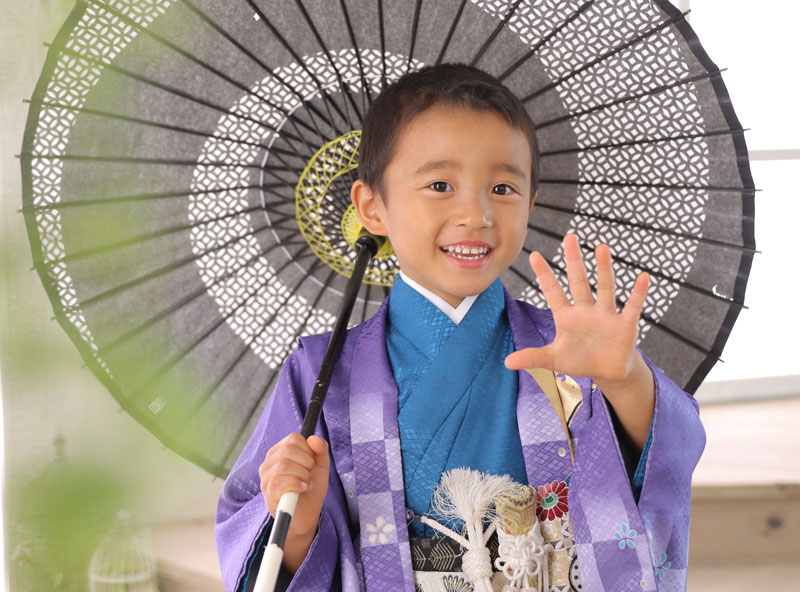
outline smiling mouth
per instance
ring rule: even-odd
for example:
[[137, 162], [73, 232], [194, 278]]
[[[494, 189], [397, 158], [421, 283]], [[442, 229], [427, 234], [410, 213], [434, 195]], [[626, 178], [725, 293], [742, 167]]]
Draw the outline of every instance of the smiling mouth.
[[473, 247], [463, 247], [459, 245], [451, 246], [441, 247], [440, 249], [445, 253], [456, 258], [466, 260], [477, 260], [486, 256], [490, 250], [490, 248], [485, 246]]

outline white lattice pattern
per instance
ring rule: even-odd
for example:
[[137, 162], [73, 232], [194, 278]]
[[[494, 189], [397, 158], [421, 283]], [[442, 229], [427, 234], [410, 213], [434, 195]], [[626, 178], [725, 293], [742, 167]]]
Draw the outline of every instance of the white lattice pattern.
[[[70, 35], [65, 47], [92, 59], [85, 59], [64, 53], [60, 55], [43, 99], [47, 103], [56, 103], [75, 108], [83, 107], [88, 94], [99, 80], [105, 64], [110, 63], [136, 36], [137, 31], [114, 15], [91, 3]], [[33, 206], [51, 205], [60, 201], [63, 161], [57, 157], [65, 155], [70, 133], [78, 114], [77, 110], [43, 105], [40, 110], [33, 145], [33, 158], [31, 168]], [[79, 306], [72, 280], [62, 259], [66, 255], [62, 237], [60, 212], [54, 208], [37, 212], [36, 217], [42, 248], [43, 263], [50, 266], [49, 273], [57, 289], [67, 317], [93, 352], [99, 351]], [[165, 11], [174, 0], [155, 0], [145, 3], [134, 0], [109, 0], [109, 5], [142, 26], [146, 26]], [[95, 352], [95, 358], [108, 375], [113, 375], [103, 360]], [[35, 155], [48, 155], [56, 158], [35, 158]]]
[[[705, 129], [694, 85], [690, 83], [581, 115], [583, 111], [680, 80], [689, 75], [689, 68], [677, 50], [679, 43], [670, 27], [649, 33], [667, 18], [650, 0], [614, 0], [596, 2], [570, 24], [553, 36], [535, 55], [554, 82], [643, 34], [642, 39], [568, 78], [553, 89], [569, 114], [579, 149], [610, 143], [633, 142], [701, 132]], [[578, 153], [578, 178], [580, 182], [660, 184], [696, 186], [706, 184], [709, 172], [709, 150], [704, 138], [636, 144], [621, 147], [584, 150]], [[705, 190], [683, 190], [681, 202], [675, 203], [673, 191], [651, 188], [579, 184], [575, 208], [633, 222], [652, 224], [678, 232], [699, 235], [708, 194]], [[567, 231], [576, 233], [584, 245], [609, 244], [613, 254], [646, 266], [667, 262], [663, 272], [679, 282], [686, 279], [696, 254], [697, 241], [605, 222], [585, 216], [574, 216]], [[576, 12], [583, 1], [539, 0], [521, 3], [507, 25], [529, 46], [534, 46], [563, 23], [565, 13]], [[678, 283], [652, 275], [645, 312], [658, 322], [681, 288]], [[617, 297], [625, 301], [639, 272], [631, 267], [617, 265]], [[515, 0], [471, 0], [498, 20], [506, 17]], [[547, 306], [543, 296], [531, 287], [521, 296], [539, 306]], [[553, 260], [557, 265], [566, 267], [562, 249]], [[640, 341], [651, 325], [641, 320]], [[594, 266], [593, 253], [586, 254], [587, 264]]]
[[[285, 112], [292, 113], [302, 105], [302, 98], [309, 101], [319, 94], [319, 88], [308, 72], [312, 72], [323, 88], [331, 94], [342, 92], [336, 74], [337, 70], [345, 84], [355, 91], [362, 91], [361, 75], [355, 50], [346, 49], [331, 53], [335, 68], [323, 53], [304, 57], [303, 62], [276, 69], [273, 74], [253, 85], [218, 123], [214, 136], [206, 141], [193, 176], [192, 191], [198, 193], [190, 196], [189, 213], [192, 223], [210, 221], [192, 228], [191, 239], [201, 276], [231, 328], [271, 367], [278, 367], [293, 346], [297, 333], [314, 333], [327, 330], [333, 325], [334, 315], [313, 308], [304, 296], [295, 294], [281, 282], [267, 258], [259, 255], [260, 246], [251, 232], [254, 225], [250, 213], [242, 213], [247, 207], [247, 189], [229, 190], [216, 193], [208, 191], [220, 187], [244, 187], [250, 183], [251, 170], [244, 167], [225, 167], [202, 163], [226, 162], [255, 163], [259, 156], [259, 148], [242, 142], [271, 145], [278, 136], [270, 128], [280, 131], [289, 119]], [[359, 53], [366, 79], [375, 95], [381, 90], [382, 62], [380, 51], [364, 50]], [[407, 71], [408, 61], [406, 56], [386, 54], [387, 80], [395, 80]], [[227, 246], [220, 246], [235, 237], [246, 237]], [[240, 115], [264, 122], [262, 127]], [[417, 70], [423, 64], [413, 61], [412, 67]], [[253, 259], [252, 265], [242, 266], [242, 262]], [[219, 281], [225, 274], [232, 274], [229, 278]], [[229, 216], [220, 221], [214, 219]]]

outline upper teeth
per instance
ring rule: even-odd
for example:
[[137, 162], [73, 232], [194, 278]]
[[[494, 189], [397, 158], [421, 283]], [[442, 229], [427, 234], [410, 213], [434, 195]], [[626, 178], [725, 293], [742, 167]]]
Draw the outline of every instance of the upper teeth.
[[488, 247], [469, 247], [458, 245], [453, 246], [446, 246], [442, 248], [452, 254], [453, 253], [464, 255], [485, 255], [488, 251]]

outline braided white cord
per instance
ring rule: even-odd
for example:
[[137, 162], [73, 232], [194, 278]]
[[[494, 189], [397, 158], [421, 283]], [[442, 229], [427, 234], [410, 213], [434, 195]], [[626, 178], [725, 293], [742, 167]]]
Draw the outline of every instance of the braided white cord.
[[458, 542], [466, 551], [462, 558], [462, 572], [473, 584], [475, 592], [494, 592], [491, 583], [492, 572], [490, 555], [486, 543], [496, 528], [496, 524], [492, 523], [482, 534], [480, 545], [470, 543], [473, 539], [468, 539], [429, 517], [416, 515], [419, 520], [428, 526]]
[[449, 528], [426, 516], [415, 515], [415, 517], [425, 524], [456, 541], [465, 549], [469, 549], [469, 543], [467, 539]]

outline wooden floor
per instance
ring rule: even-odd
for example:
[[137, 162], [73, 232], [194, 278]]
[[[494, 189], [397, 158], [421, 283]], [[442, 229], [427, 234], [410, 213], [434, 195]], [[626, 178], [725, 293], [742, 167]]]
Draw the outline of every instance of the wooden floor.
[[733, 566], [729, 565], [711, 566], [689, 566], [687, 592], [800, 592], [800, 565], [796, 564], [784, 564]]

